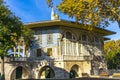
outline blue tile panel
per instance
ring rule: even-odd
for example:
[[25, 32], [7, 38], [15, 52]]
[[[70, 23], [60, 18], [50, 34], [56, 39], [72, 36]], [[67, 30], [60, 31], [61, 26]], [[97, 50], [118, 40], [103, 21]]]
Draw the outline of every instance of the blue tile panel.
[[[60, 32], [59, 28], [36, 28], [32, 30], [36, 31], [34, 33], [34, 37], [36, 37], [40, 35], [41, 37], [39, 38], [42, 38], [42, 42], [40, 43], [36, 43], [36, 41], [34, 41], [34, 48], [48, 47], [51, 47], [59, 45], [58, 44], [58, 39]], [[47, 43], [47, 39], [48, 31], [50, 31], [52, 35], [53, 39], [51, 40], [53, 40], [51, 44], [49, 44]], [[36, 32], [39, 32], [37, 35]]]

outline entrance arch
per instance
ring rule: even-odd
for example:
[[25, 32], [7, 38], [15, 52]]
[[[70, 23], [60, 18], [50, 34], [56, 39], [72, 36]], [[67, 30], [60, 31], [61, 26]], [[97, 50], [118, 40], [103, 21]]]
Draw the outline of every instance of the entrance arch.
[[75, 64], [75, 65], [72, 66], [70, 71], [69, 74], [69, 78], [74, 78], [78, 77], [79, 70], [79, 66]]
[[39, 73], [39, 79], [40, 79], [43, 78], [41, 79], [46, 78], [54, 78], [55, 76], [55, 74], [52, 68], [48, 66], [46, 66], [42, 68]]
[[28, 79], [29, 78], [29, 74], [28, 70], [21, 66], [17, 66], [19, 67], [16, 67], [13, 71], [11, 75], [11, 80], [18, 79]]

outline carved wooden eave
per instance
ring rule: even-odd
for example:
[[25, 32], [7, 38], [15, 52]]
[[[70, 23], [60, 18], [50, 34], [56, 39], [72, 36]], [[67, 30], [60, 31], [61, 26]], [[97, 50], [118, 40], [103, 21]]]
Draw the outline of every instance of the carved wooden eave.
[[72, 22], [64, 20], [52, 20], [50, 21], [46, 21], [38, 22], [28, 23], [24, 24], [25, 27], [30, 28], [36, 28], [40, 27], [38, 28], [43, 27], [48, 27], [57, 26], [55, 27], [59, 26], [57, 27], [61, 26], [66, 27], [70, 27], [75, 28], [82, 29], [94, 32], [102, 35], [102, 36], [106, 36], [114, 34], [116, 34], [116, 32], [110, 31], [105, 29], [89, 26], [91, 25], [77, 24], [74, 22]]

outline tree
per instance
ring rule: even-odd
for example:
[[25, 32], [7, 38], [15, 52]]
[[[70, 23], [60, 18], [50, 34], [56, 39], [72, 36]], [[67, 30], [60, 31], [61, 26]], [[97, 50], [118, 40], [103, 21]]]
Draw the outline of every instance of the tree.
[[[75, 18], [77, 23], [79, 22], [80, 23], [85, 24], [89, 24], [96, 27], [101, 27], [103, 28], [109, 25], [110, 21], [115, 22], [113, 21], [117, 21], [120, 27], [120, 24], [120, 0], [62, 0], [60, 4], [57, 7], [59, 11], [67, 15], [69, 15], [69, 17], [74, 18]], [[53, 3], [52, 0], [47, 0], [49, 4], [47, 5], [53, 5], [50, 3]]]
[[[24, 27], [23, 29], [20, 37], [19, 37], [19, 39], [14, 41], [15, 45], [14, 44], [13, 51], [14, 51], [14, 55], [13, 55], [14, 57], [16, 56], [16, 57], [20, 57], [20, 52], [22, 51], [23, 54], [23, 57], [26, 57], [27, 51], [32, 47], [31, 45], [33, 41], [32, 40], [33, 39], [33, 31], [32, 30]], [[20, 46], [22, 46], [23, 47], [23, 50], [21, 50]], [[15, 53], [18, 52], [18, 54]], [[16, 55], [17, 55], [17, 56]]]
[[110, 40], [112, 41], [108, 41], [104, 43], [104, 49], [105, 53], [109, 53], [107, 52], [118, 50], [120, 47], [120, 40], [115, 40], [117, 41], [113, 40]]
[[5, 80], [4, 73], [4, 57], [7, 56], [8, 50], [14, 47], [21, 37], [23, 36], [26, 42], [24, 43], [26, 43], [30, 40], [27, 38], [31, 38], [29, 36], [30, 30], [24, 28], [21, 21], [20, 21], [18, 17], [17, 17], [8, 9], [3, 0], [0, 0], [0, 50], [1, 66], [1, 71], [2, 79], [0, 80]]
[[22, 42], [24, 49], [23, 53], [24, 51], [24, 55], [27, 53], [28, 49], [32, 47], [33, 39], [34, 38], [33, 35], [33, 31], [31, 29], [25, 28], [22, 30], [22, 39], [23, 37]]
[[120, 49], [116, 49], [118, 50], [110, 51], [107, 53], [105, 55], [107, 61], [108, 69], [117, 69], [118, 66], [120, 66]]
[[112, 51], [116, 49], [116, 44], [114, 43], [117, 43], [113, 40], [109, 41], [104, 43], [104, 52], [107, 53], [110, 51]]
[[120, 66], [120, 40], [115, 40], [117, 41], [113, 40], [111, 41], [109, 41], [105, 42], [104, 49], [107, 62], [108, 68], [109, 69], [117, 69], [118, 66]]

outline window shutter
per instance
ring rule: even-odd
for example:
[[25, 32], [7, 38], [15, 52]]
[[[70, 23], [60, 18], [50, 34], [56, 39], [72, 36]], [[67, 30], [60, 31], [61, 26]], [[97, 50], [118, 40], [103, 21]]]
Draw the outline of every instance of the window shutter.
[[37, 57], [40, 57], [41, 55], [41, 49], [37, 49]]
[[47, 51], [47, 56], [52, 56], [52, 48], [48, 48]]

